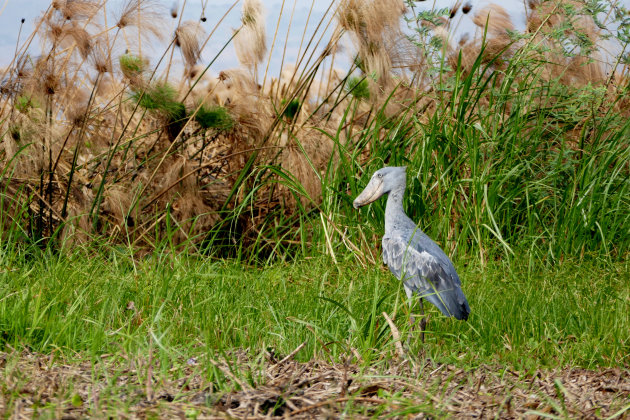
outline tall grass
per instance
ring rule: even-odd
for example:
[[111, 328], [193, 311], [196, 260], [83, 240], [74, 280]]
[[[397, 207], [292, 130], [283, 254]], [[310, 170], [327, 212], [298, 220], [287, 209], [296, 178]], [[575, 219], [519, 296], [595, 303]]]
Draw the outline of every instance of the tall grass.
[[[373, 172], [384, 165], [408, 165], [410, 176], [406, 207], [411, 217], [455, 255], [478, 257], [482, 263], [490, 258], [528, 258], [531, 265], [557, 262], [569, 256], [602, 256], [613, 260], [627, 258], [630, 223], [630, 126], [621, 104], [627, 102], [627, 88], [612, 91], [610, 84], [598, 85], [586, 78], [569, 87], [562, 79], [567, 75], [549, 77], [548, 63], [542, 61], [530, 39], [505, 42], [499, 52], [487, 50], [493, 43], [484, 39], [471, 63], [466, 64], [462, 54], [440, 55], [439, 74], [427, 92], [398, 103], [407, 86], [400, 82], [392, 92], [369, 110], [374, 116], [361, 127], [351, 123], [356, 107], [348, 106], [337, 132], [329, 134], [338, 147], [338, 161], [332, 162], [322, 177], [322, 199], [315, 204], [324, 217], [314, 218], [304, 211], [299, 230], [285, 242], [304, 241], [303, 231], [313, 232], [309, 239], [320, 245], [317, 251], [334, 254], [357, 249], [352, 243], [364, 250], [376, 247], [382, 228], [385, 202], [375, 204], [358, 217], [350, 204]], [[283, 180], [296, 195], [304, 194], [296, 181], [287, 176]], [[355, 104], [365, 99], [365, 94], [357, 94], [353, 100]], [[350, 92], [359, 83], [349, 80]], [[294, 225], [288, 220], [287, 236]], [[448, 68], [447, 56], [455, 67]], [[512, 60], [504, 60], [507, 50]]]
[[[622, 25], [616, 31], [596, 28], [602, 14], [624, 20], [615, 5], [602, 10], [564, 3], [530, 3], [526, 33], [517, 33], [506, 13], [498, 6], [475, 11], [474, 20], [484, 35], [455, 45], [448, 34], [458, 10], [417, 13], [413, 2], [343, 2], [329, 9], [311, 33], [304, 32], [297, 64], [282, 67], [278, 76], [259, 79], [269, 60], [260, 3], [245, 2], [241, 26], [220, 50], [235, 47], [242, 67], [223, 71], [201, 61], [201, 53], [223, 21], [221, 16], [209, 31], [193, 22], [179, 22], [161, 58], [152, 62], [142, 55], [142, 42], [155, 42], [160, 14], [143, 2], [127, 2], [113, 22], [103, 4], [87, 1], [80, 8], [54, 1], [36, 27], [45, 48], [38, 57], [24, 45], [3, 75], [1, 112], [2, 160], [0, 237], [55, 250], [79, 242], [106, 241], [145, 251], [168, 245], [173, 250], [237, 257], [254, 262], [327, 254], [336, 262], [355, 257], [363, 264], [376, 263], [384, 202], [356, 213], [349, 204], [374, 170], [384, 165], [407, 165], [410, 176], [406, 206], [409, 214], [454, 257], [481, 261], [527, 259], [530, 267], [588, 256], [618, 261], [628, 257], [630, 210], [627, 38]], [[610, 76], [595, 52], [606, 32], [617, 37], [621, 48]], [[353, 65], [347, 70], [333, 68], [343, 34], [354, 42]], [[175, 49], [180, 49], [185, 68], [177, 70], [172, 62]], [[616, 27], [608, 19], [601, 24]]]
[[[504, 71], [490, 71], [478, 61], [467, 76], [456, 70], [453, 80], [444, 82], [440, 90], [453, 90], [452, 94], [440, 101], [427, 123], [418, 123], [416, 115], [406, 115], [397, 121], [376, 122], [371, 131], [385, 131], [385, 141], [367, 135], [356, 143], [370, 150], [368, 165], [361, 165], [359, 160], [351, 161], [337, 182], [344, 182], [364, 167], [363, 186], [374, 169], [384, 164], [408, 165], [411, 181], [408, 188], [407, 208], [412, 218], [455, 253], [478, 256], [483, 262], [489, 253], [510, 259], [515, 250], [553, 263], [564, 256], [603, 255], [614, 259], [627, 256], [630, 207], [629, 197], [630, 125], [627, 119], [612, 111], [602, 115], [592, 115], [592, 106], [600, 102], [602, 93], [589, 87], [567, 94], [567, 88], [552, 81], [544, 84], [536, 83], [536, 72], [528, 79], [517, 81], [515, 76], [528, 68], [521, 64], [509, 64]], [[363, 219], [378, 233], [383, 219], [384, 202], [368, 210]], [[339, 213], [352, 214], [347, 197], [340, 197], [345, 209]], [[540, 95], [548, 95], [554, 99], [552, 104], [539, 102]], [[484, 100], [487, 105], [482, 109], [475, 105]], [[329, 190], [334, 201], [336, 192], [334, 187]], [[348, 155], [359, 156], [359, 152], [353, 149]]]

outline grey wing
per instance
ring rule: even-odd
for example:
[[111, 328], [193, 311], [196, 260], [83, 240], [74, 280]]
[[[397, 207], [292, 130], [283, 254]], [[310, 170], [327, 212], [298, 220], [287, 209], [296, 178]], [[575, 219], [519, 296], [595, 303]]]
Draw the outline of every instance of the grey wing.
[[383, 238], [383, 258], [384, 262], [395, 276], [404, 282], [405, 286], [435, 305], [445, 316], [454, 316], [458, 319], [467, 319], [470, 312], [470, 308], [461, 288], [461, 282], [448, 258], [434, 255], [426, 249], [417, 241], [413, 241], [409, 244], [401, 238]]

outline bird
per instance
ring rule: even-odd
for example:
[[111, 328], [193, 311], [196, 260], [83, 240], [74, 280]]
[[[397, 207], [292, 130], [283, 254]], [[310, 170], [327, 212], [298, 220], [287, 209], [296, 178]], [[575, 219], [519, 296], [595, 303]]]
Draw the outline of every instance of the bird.
[[[353, 207], [357, 209], [378, 200], [381, 196], [388, 194], [385, 212], [385, 231], [382, 240], [383, 260], [395, 277], [402, 281], [410, 306], [413, 305], [413, 294], [419, 295], [422, 315], [424, 315], [422, 299], [425, 299], [437, 307], [444, 315], [461, 320], [467, 320], [470, 313], [470, 307], [461, 287], [461, 281], [452, 262], [442, 249], [407, 216], [403, 208], [403, 199], [406, 188], [406, 166], [401, 167], [384, 167], [375, 172], [365, 188], [353, 202]], [[421, 320], [421, 340], [424, 341], [424, 332], [427, 320], [423, 316]], [[415, 323], [412, 316], [411, 323]]]

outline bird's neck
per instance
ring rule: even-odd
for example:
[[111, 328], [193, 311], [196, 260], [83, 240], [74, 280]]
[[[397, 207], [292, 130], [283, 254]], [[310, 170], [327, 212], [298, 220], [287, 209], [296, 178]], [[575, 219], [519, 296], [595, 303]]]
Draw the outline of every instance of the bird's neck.
[[405, 189], [405, 184], [391, 191], [388, 196], [385, 213], [385, 231], [386, 235], [395, 230], [400, 221], [406, 217], [403, 207], [403, 200]]

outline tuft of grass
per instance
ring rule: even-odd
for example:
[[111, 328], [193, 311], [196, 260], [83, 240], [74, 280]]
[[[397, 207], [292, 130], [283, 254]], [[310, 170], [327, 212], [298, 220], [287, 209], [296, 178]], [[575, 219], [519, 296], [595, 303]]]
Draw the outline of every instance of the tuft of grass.
[[283, 100], [281, 105], [285, 106], [283, 116], [290, 120], [294, 120], [302, 107], [302, 102], [298, 99], [293, 99], [289, 101]]
[[16, 98], [15, 103], [15, 108], [19, 111], [23, 113], [27, 113], [30, 108], [39, 108], [42, 106], [37, 99], [31, 96], [25, 95], [21, 95]]
[[221, 106], [217, 106], [211, 107], [201, 106], [197, 111], [195, 115], [195, 119], [203, 129], [212, 129], [226, 131], [231, 130], [235, 124], [234, 120], [227, 109]]
[[166, 82], [158, 82], [145, 89], [132, 89], [131, 98], [141, 107], [159, 114], [165, 117], [166, 123], [165, 129], [170, 139], [173, 140], [179, 136], [187, 120], [187, 114], [185, 105], [177, 100], [178, 93], [176, 89]]
[[366, 78], [362, 77], [355, 76], [350, 78], [349, 77], [346, 87], [346, 91], [350, 93], [352, 96], [358, 100], [367, 100], [370, 98], [370, 94], [368, 82]]
[[176, 89], [169, 84], [164, 82], [159, 82], [154, 84], [145, 90], [134, 90], [131, 95], [132, 99], [142, 107], [149, 110], [158, 111], [162, 112], [169, 116], [181, 116], [183, 110], [185, 114], [185, 106], [176, 100], [178, 94]]
[[119, 64], [122, 72], [127, 78], [132, 79], [138, 78], [144, 72], [147, 70], [147, 62], [143, 58], [138, 55], [128, 53], [120, 56], [119, 59]]

